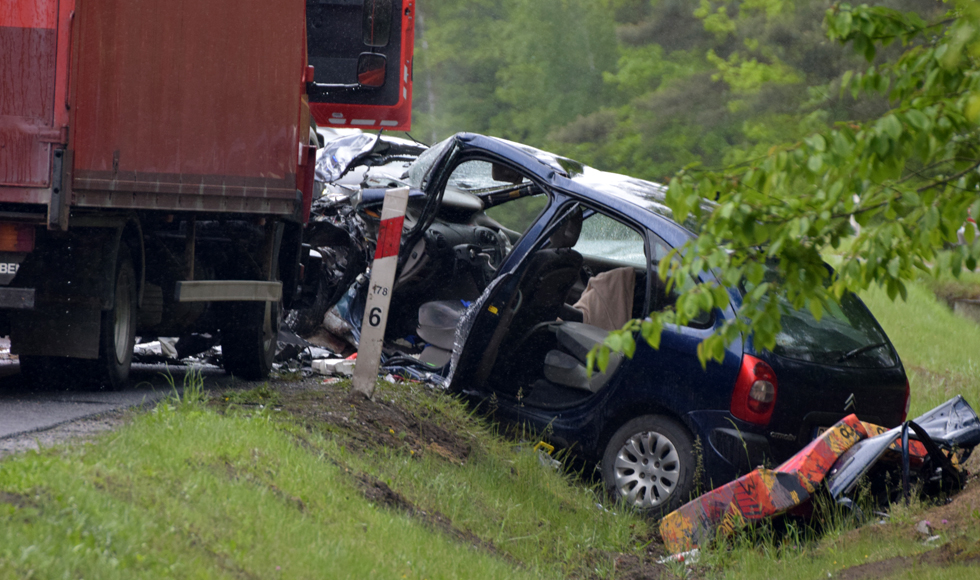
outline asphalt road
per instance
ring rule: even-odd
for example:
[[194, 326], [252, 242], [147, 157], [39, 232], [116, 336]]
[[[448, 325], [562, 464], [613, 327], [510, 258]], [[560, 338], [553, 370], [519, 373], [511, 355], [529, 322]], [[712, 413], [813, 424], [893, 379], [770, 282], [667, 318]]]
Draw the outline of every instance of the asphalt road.
[[[18, 363], [9, 361], [0, 361], [0, 440], [30, 433], [48, 430], [63, 424], [115, 410], [153, 403], [174, 392], [165, 375], [168, 369], [162, 365], [134, 365], [131, 374], [131, 388], [119, 392], [74, 390], [60, 390], [51, 387], [40, 389], [21, 380]], [[206, 367], [201, 371], [205, 378], [205, 388], [212, 388], [226, 384], [228, 380], [221, 370], [215, 367]], [[186, 367], [171, 367], [169, 371], [178, 386], [182, 384]]]

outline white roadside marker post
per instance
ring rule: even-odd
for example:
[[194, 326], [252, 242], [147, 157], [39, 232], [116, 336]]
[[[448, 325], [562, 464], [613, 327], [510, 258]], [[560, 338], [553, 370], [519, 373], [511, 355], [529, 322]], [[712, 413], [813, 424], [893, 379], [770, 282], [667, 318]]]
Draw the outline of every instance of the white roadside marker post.
[[408, 187], [389, 190], [386, 192], [381, 215], [381, 221], [377, 241], [377, 246], [372, 268], [363, 318], [358, 351], [353, 376], [353, 390], [371, 399], [377, 379], [392, 291], [397, 267], [398, 255], [409, 192]]

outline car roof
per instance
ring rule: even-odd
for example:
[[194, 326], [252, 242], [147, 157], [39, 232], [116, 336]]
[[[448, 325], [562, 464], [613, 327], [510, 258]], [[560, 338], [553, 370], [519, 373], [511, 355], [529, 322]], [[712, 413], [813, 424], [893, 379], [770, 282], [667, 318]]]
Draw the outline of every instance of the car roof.
[[680, 224], [674, 220], [672, 211], [665, 203], [667, 188], [660, 184], [620, 174], [598, 170], [571, 159], [529, 146], [499, 138], [469, 133], [459, 133], [456, 138], [467, 147], [481, 149], [508, 159], [526, 168], [553, 187], [577, 197], [585, 198], [628, 215], [637, 216], [636, 210], [654, 218], [662, 225], [664, 221], [686, 230], [692, 236], [697, 230], [697, 223], [691, 218]]

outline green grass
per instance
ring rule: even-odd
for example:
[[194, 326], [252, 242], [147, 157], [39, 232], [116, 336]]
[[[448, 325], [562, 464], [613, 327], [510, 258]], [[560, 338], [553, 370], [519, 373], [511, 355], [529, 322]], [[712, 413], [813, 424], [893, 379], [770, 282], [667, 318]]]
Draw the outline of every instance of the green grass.
[[945, 303], [938, 300], [931, 289], [922, 283], [908, 285], [908, 301], [890, 301], [883, 290], [874, 289], [863, 294], [862, 298], [883, 327], [896, 348], [909, 376], [912, 395], [910, 417], [914, 417], [958, 394], [962, 394], [971, 405], [980, 404], [980, 325], [953, 313]]
[[[15, 456], [0, 462], [0, 578], [472, 578], [615, 578], [613, 562], [619, 554], [641, 555], [651, 537], [651, 523], [603, 504], [603, 496], [579, 478], [544, 466], [531, 448], [537, 439], [527, 435], [521, 443], [497, 435], [493, 427], [453, 398], [420, 386], [379, 384], [378, 397], [408, 410], [419, 422], [412, 430], [437, 424], [466, 444], [466, 453], [410, 447], [408, 434], [391, 429], [385, 444], [359, 439], [343, 428], [279, 410], [287, 397], [266, 385], [209, 398], [193, 375], [182, 393], [91, 445], [68, 446]], [[749, 530], [723, 545], [705, 548], [696, 571], [705, 578], [821, 578], [864, 563], [919, 554], [929, 549], [910, 529], [925, 508], [893, 508], [890, 525], [856, 528], [845, 522], [831, 524], [818, 535], [801, 527], [779, 536], [766, 527]], [[980, 327], [951, 313], [926, 284], [910, 285], [908, 302], [893, 302], [875, 290], [863, 296], [897, 347], [912, 380], [912, 417], [960, 392], [974, 405], [980, 400], [976, 371], [980, 354]], [[943, 567], [916, 566], [886, 577], [968, 578], [975, 569], [955, 564]], [[404, 510], [365, 494], [364, 481], [392, 489]], [[331, 386], [330, 397], [345, 397], [349, 384]], [[349, 421], [366, 420], [350, 407]], [[325, 392], [310, 392], [310, 404]], [[683, 577], [684, 564], [671, 567]]]
[[[299, 424], [272, 409], [231, 405], [221, 414], [192, 391], [186, 399], [166, 402], [92, 445], [64, 447], [15, 456], [0, 462], [0, 578], [556, 578], [604, 575], [612, 568], [606, 553], [638, 550], [635, 533], [646, 530], [646, 523], [628, 514], [615, 515], [598, 508], [593, 493], [543, 465], [530, 450], [520, 450], [489, 432], [483, 422], [469, 416], [461, 404], [446, 396], [388, 393], [405, 401], [431, 399], [419, 413], [439, 416], [480, 437], [463, 465], [428, 452], [419, 460], [410, 451], [388, 448], [355, 449], [345, 439], [323, 435], [315, 426]], [[358, 481], [375, 477], [392, 487], [419, 511], [399, 510], [367, 500]], [[447, 515], [455, 530], [443, 529], [417, 512]]]
[[465, 437], [471, 449], [465, 460], [447, 459], [437, 453], [423, 453], [420, 458], [397, 448], [383, 448], [345, 454], [344, 461], [352, 468], [370, 472], [422, 509], [442, 513], [459, 528], [493, 544], [496, 550], [531, 568], [556, 570], [562, 578], [585, 571], [605, 573], [612, 567], [608, 553], [629, 552], [638, 549], [637, 534], [646, 534], [650, 523], [634, 515], [605, 509], [598, 488], [585, 485], [579, 477], [544, 466], [532, 448], [537, 439], [529, 438], [527, 443], [518, 445], [512, 440], [497, 436], [485, 420], [476, 417], [458, 401], [447, 395], [430, 391], [427, 387], [380, 383], [382, 398], [406, 408]]
[[281, 395], [267, 383], [246, 390], [236, 391], [231, 391], [224, 394], [224, 401], [232, 404], [247, 405], [271, 405], [273, 406], [281, 404]]

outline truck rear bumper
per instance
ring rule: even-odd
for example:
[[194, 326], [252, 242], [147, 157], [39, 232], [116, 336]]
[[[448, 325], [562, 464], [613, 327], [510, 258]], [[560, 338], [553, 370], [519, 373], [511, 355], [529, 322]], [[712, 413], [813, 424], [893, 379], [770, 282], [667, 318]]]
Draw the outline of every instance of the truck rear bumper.
[[244, 280], [209, 280], [207, 281], [181, 281], [176, 283], [176, 302], [246, 301], [277, 302], [282, 298], [282, 283]]
[[35, 306], [35, 288], [10, 288], [2, 287], [0, 290], [0, 309], [33, 310]]

